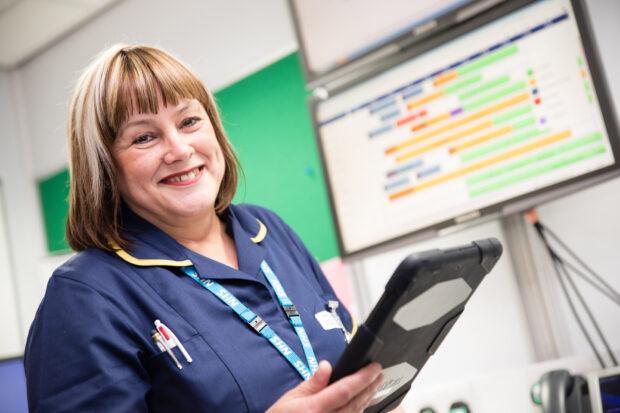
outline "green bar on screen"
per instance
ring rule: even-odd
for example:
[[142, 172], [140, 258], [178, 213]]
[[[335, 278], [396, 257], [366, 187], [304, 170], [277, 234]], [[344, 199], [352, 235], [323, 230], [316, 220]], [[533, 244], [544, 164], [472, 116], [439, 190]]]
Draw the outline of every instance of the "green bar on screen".
[[490, 81], [476, 88], [461, 94], [458, 97], [461, 101], [469, 98], [477, 94], [488, 90], [492, 88], [501, 84], [509, 82], [510, 78], [509, 75], [505, 75]]
[[534, 129], [518, 135], [511, 137], [505, 140], [494, 143], [486, 146], [480, 149], [466, 154], [461, 157], [461, 161], [465, 163], [486, 155], [516, 144], [526, 140], [549, 132], [550, 128], [542, 131]]
[[513, 44], [507, 47], [466, 65], [461, 68], [457, 72], [460, 76], [475, 70], [504, 58], [517, 52], [518, 48], [516, 44]]
[[493, 119], [493, 123], [496, 125], [500, 124], [519, 116], [523, 114], [531, 112], [534, 108], [529, 104], [527, 104], [507, 113], [497, 116]]
[[473, 197], [511, 185], [520, 181], [532, 178], [545, 173], [583, 160], [605, 152], [606, 151], [605, 146], [601, 145], [579, 153], [530, 170], [484, 187], [478, 188], [470, 191], [470, 197]]
[[598, 132], [593, 134], [577, 139], [543, 152], [538, 153], [534, 155], [503, 166], [495, 169], [472, 177], [466, 180], [469, 187], [487, 179], [493, 178], [504, 173], [509, 172], [533, 163], [541, 161], [560, 154], [597, 141], [602, 139], [602, 133]]
[[505, 96], [515, 92], [526, 88], [528, 84], [524, 81], [521, 81], [501, 90], [471, 103], [463, 105], [463, 111], [471, 110], [484, 105]]
[[481, 74], [477, 74], [477, 75], [471, 77], [460, 82], [445, 88], [444, 90], [446, 94], [450, 94], [464, 87], [480, 81], [482, 78]]
[[536, 121], [535, 117], [529, 117], [531, 118], [524, 119], [518, 122], [517, 122], [512, 126], [513, 130], [517, 130], [531, 125], [536, 123]]

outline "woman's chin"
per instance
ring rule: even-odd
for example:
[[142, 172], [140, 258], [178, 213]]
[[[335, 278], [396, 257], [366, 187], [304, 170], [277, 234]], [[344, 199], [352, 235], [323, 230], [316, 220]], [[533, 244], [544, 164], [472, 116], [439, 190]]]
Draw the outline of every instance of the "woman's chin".
[[179, 217], [191, 218], [194, 217], [198, 218], [202, 216], [207, 217], [215, 213], [214, 203], [202, 202], [196, 203], [179, 205], [171, 212]]

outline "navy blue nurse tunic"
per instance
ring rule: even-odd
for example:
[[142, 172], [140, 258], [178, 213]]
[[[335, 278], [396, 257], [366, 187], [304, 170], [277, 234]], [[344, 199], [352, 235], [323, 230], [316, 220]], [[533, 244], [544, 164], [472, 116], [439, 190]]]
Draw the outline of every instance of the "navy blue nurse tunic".
[[[298, 310], [318, 360], [336, 361], [345, 347], [344, 335], [341, 329], [324, 329], [315, 316], [326, 309], [327, 301], [337, 299], [318, 265], [296, 234], [275, 214], [260, 207], [248, 205], [230, 206], [221, 218], [236, 245], [239, 271], [187, 249], [156, 227], [131, 212], [124, 214], [123, 225], [133, 242], [132, 250], [113, 253], [91, 249], [78, 253], [54, 272], [30, 330], [24, 358], [30, 411], [35, 412], [139, 412], [206, 411], [263, 412], [284, 393], [303, 381], [298, 373], [274, 347], [235, 315], [229, 307], [181, 271], [180, 267], [193, 265], [200, 277], [216, 280], [259, 316], [305, 361], [303, 349], [273, 290], [260, 270], [262, 259], [267, 261]], [[193, 360], [190, 365], [175, 348], [183, 369], [179, 370], [167, 353], [160, 351], [150, 334], [158, 318], [175, 333]], [[341, 304], [337, 311], [348, 331], [354, 328], [350, 316]]]

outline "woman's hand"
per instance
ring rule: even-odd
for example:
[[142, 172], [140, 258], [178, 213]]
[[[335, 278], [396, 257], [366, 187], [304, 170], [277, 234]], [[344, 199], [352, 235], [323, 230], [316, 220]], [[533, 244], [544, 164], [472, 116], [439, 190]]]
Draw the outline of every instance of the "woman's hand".
[[329, 379], [333, 370], [328, 361], [321, 361], [317, 370], [311, 378], [303, 382], [283, 395], [274, 405], [269, 408], [268, 413], [309, 412], [360, 412], [369, 405], [383, 379], [381, 372], [381, 366], [377, 363], [372, 363], [353, 374], [345, 377], [328, 386]]

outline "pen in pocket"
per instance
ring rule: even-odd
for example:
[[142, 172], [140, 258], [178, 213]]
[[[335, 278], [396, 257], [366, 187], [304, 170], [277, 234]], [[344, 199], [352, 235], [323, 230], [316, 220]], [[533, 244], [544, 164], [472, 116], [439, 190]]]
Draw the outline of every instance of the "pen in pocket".
[[159, 320], [155, 320], [154, 325], [168, 345], [169, 349], [170, 348], [178, 347], [188, 363], [192, 363], [193, 360], [173, 331], [165, 325]]
[[165, 351], [168, 353], [168, 354], [172, 359], [180, 371], [182, 368], [182, 366], [166, 342], [162, 337], [157, 331], [158, 330], [152, 330], [151, 335], [153, 339], [157, 345], [160, 350]]

